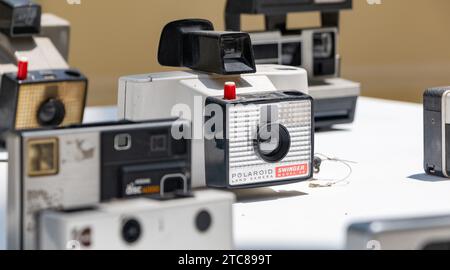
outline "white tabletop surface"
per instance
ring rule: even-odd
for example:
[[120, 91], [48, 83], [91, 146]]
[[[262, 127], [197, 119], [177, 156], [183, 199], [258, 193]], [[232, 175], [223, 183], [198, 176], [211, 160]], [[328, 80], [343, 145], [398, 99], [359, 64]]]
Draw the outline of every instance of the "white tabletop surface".
[[[365, 98], [361, 98], [358, 104], [357, 117], [354, 124], [337, 126], [332, 130], [316, 134], [316, 152], [343, 159], [358, 162], [352, 165], [353, 171], [348, 183], [328, 188], [309, 188], [309, 183], [304, 183], [268, 188], [257, 189], [237, 192], [239, 202], [234, 205], [234, 230], [236, 249], [344, 249], [346, 228], [351, 222], [371, 219], [409, 217], [438, 214], [450, 214], [450, 181], [424, 175], [422, 167], [423, 157], [423, 136], [422, 109], [421, 105]], [[0, 163], [0, 249], [5, 247], [5, 229], [6, 163]], [[348, 170], [344, 165], [337, 163], [323, 163], [322, 172], [316, 177], [322, 179], [340, 179], [346, 176]], [[116, 117], [114, 108], [88, 108], [86, 115], [89, 123], [97, 119], [112, 120]]]

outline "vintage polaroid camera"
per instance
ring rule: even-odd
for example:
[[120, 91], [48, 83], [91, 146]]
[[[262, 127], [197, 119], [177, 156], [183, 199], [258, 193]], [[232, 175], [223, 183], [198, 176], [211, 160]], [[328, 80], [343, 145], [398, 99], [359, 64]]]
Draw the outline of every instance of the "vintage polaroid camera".
[[42, 210], [53, 209], [67, 210], [94, 206], [100, 202], [144, 196], [157, 197], [168, 197], [176, 191], [190, 186], [190, 140], [172, 137], [172, 129], [190, 129], [190, 122], [182, 120], [160, 120], [140, 123], [128, 122], [107, 123], [52, 129], [27, 130], [13, 133], [8, 137], [9, 164], [8, 175], [8, 249], [37, 249], [36, 215]]
[[[340, 57], [338, 53], [339, 23], [339, 14], [340, 10], [352, 8], [352, 0], [250, 0], [245, 2], [238, 0], [228, 0], [225, 13], [225, 24], [227, 30], [239, 31], [241, 27], [241, 14], [265, 14], [265, 31], [250, 33], [254, 50], [255, 62], [259, 64], [277, 64], [302, 67], [307, 70], [309, 78], [309, 94], [314, 98], [315, 106], [315, 128], [328, 128], [336, 124], [350, 123], [354, 121], [357, 99], [360, 93], [360, 84], [340, 78]], [[315, 28], [293, 29], [287, 29], [287, 14], [294, 12], [310, 12], [320, 10], [322, 26]]]
[[427, 174], [442, 177], [450, 177], [450, 143], [450, 87], [441, 87], [428, 89], [424, 93], [423, 107], [424, 105], [424, 169]]
[[[59, 70], [51, 70], [33, 71], [27, 72], [27, 77], [22, 79], [17, 78], [17, 73], [7, 73], [3, 75], [2, 82], [0, 89], [0, 132], [3, 133], [9, 130], [22, 130], [43, 127], [49, 127], [66, 126], [78, 124], [82, 123], [87, 94], [88, 79], [76, 70]], [[0, 137], [4, 139], [3, 134]]]
[[427, 217], [403, 219], [382, 220], [369, 222], [357, 223], [350, 226], [348, 230], [346, 249], [351, 250], [450, 250], [450, 216], [436, 216], [432, 217]]
[[213, 190], [195, 191], [191, 195], [168, 200], [159, 200], [144, 198], [113, 202], [101, 204], [94, 209], [87, 209], [75, 211], [60, 211], [50, 210], [42, 212], [39, 216], [39, 249], [46, 250], [125, 250], [129, 249], [148, 250], [233, 250], [232, 217], [232, 204], [235, 199], [233, 193]]
[[[0, 0], [0, 123], [0, 134], [8, 130], [17, 130], [53, 126], [65, 126], [82, 123], [87, 92], [87, 79], [79, 71], [68, 68], [67, 60], [69, 48], [70, 26], [66, 21], [50, 14], [41, 15], [41, 6], [29, 0], [14, 1], [10, 0]], [[0, 136], [0, 141], [4, 142], [4, 137]]]
[[[120, 79], [118, 103], [120, 118], [137, 121], [174, 116], [192, 120], [192, 171], [193, 187], [209, 187], [246, 188], [289, 183], [309, 179], [312, 175], [313, 143], [313, 106], [311, 98], [307, 94], [308, 83], [306, 71], [300, 68], [277, 65], [263, 65], [255, 67], [251, 42], [248, 34], [240, 32], [215, 32], [211, 22], [203, 20], [183, 20], [169, 23], [162, 32], [158, 57], [160, 64], [170, 66], [187, 66], [195, 70], [127, 76]], [[260, 138], [259, 133], [266, 130], [273, 135]], [[219, 136], [231, 132], [233, 137]], [[212, 122], [211, 129], [206, 129]]]

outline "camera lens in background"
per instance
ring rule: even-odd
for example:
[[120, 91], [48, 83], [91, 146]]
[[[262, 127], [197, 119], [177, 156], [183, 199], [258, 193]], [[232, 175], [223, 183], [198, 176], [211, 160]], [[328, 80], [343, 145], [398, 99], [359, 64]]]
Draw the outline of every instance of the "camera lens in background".
[[133, 244], [138, 241], [142, 233], [142, 229], [140, 223], [135, 219], [125, 219], [123, 223], [122, 232], [122, 236], [125, 242], [129, 244]]
[[207, 211], [205, 210], [201, 210], [197, 215], [195, 221], [196, 228], [201, 232], [205, 232], [208, 231], [212, 224], [212, 218], [211, 214]]
[[334, 57], [334, 42], [333, 33], [331, 32], [325, 32], [321, 33], [315, 33], [313, 39], [314, 44], [313, 47], [314, 54], [314, 58], [329, 58]]
[[[290, 149], [291, 141], [290, 135], [287, 129], [282, 125], [274, 123], [275, 124], [268, 124], [258, 129], [257, 139], [254, 142], [255, 147], [257, 152], [262, 159], [268, 162], [278, 162], [285, 158], [288, 153]], [[268, 136], [268, 134], [272, 134], [274, 136]]]
[[46, 101], [42, 103], [42, 104], [39, 108], [37, 118], [40, 125], [45, 126], [56, 126], [61, 125], [65, 117], [66, 112], [65, 109], [63, 102], [57, 99], [50, 99]]

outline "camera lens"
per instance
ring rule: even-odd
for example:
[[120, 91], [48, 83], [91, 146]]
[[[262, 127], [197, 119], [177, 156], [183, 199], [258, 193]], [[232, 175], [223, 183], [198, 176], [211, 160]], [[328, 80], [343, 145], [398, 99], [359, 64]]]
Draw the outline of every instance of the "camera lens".
[[268, 124], [258, 129], [257, 139], [254, 142], [255, 147], [257, 152], [262, 159], [268, 162], [278, 162], [282, 160], [288, 154], [290, 147], [291, 143], [291, 139], [288, 131], [283, 125], [277, 124]]
[[195, 222], [197, 229], [201, 232], [205, 232], [210, 228], [212, 223], [212, 219], [211, 215], [208, 211], [204, 210], [202, 211], [200, 211], [197, 215]]
[[140, 237], [142, 232], [141, 226], [139, 222], [135, 219], [128, 219], [124, 221], [122, 229], [122, 236], [125, 242], [129, 244], [132, 244], [139, 240]]
[[65, 107], [61, 100], [55, 99], [50, 99], [46, 101], [39, 107], [38, 114], [37, 116], [39, 124], [43, 126], [56, 126], [60, 125], [63, 121], [65, 116]]

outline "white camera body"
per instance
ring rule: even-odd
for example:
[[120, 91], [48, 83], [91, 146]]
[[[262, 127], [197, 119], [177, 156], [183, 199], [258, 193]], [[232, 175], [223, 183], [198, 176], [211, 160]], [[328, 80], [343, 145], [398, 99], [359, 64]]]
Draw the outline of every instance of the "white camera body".
[[308, 94], [308, 78], [307, 73], [303, 68], [277, 65], [258, 65], [256, 73], [237, 75], [219, 75], [193, 71], [178, 71], [120, 77], [118, 98], [119, 118], [129, 120], [145, 120], [180, 116], [180, 109], [184, 112], [182, 117], [192, 121], [193, 134], [192, 147], [192, 184], [193, 188], [205, 186], [205, 159], [203, 135], [204, 111], [204, 105], [207, 97], [223, 97], [224, 86], [225, 82], [233, 82], [237, 85], [236, 95], [291, 90], [299, 91]]
[[235, 199], [233, 193], [212, 190], [196, 191], [193, 197], [182, 198], [164, 201], [148, 199], [136, 199], [100, 204], [96, 209], [92, 210], [66, 212], [54, 211], [44, 211], [40, 216], [40, 250], [129, 250], [200, 250], [228, 250], [233, 249], [232, 218], [232, 204]]

